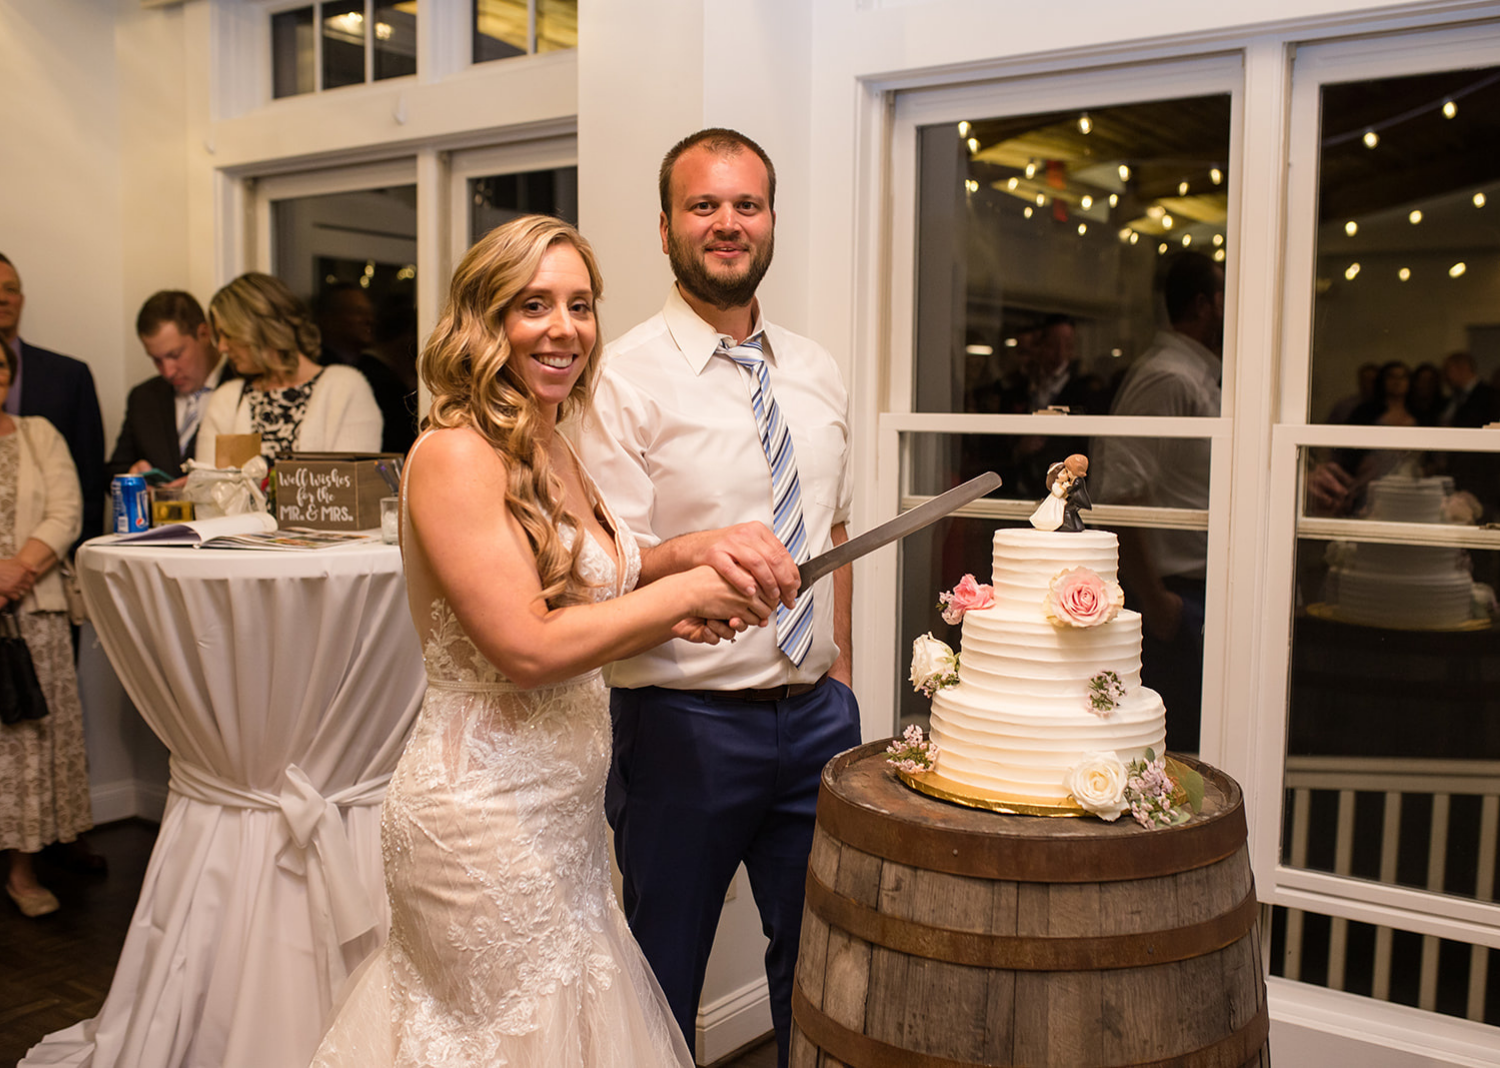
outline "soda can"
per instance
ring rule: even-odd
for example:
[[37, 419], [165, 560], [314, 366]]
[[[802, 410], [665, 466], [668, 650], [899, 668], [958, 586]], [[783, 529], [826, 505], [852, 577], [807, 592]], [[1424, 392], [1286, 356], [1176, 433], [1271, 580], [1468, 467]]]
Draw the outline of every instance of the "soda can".
[[113, 529], [116, 534], [133, 533], [148, 530], [150, 526], [150, 515], [147, 485], [144, 477], [122, 475], [114, 477], [111, 488], [113, 509]]

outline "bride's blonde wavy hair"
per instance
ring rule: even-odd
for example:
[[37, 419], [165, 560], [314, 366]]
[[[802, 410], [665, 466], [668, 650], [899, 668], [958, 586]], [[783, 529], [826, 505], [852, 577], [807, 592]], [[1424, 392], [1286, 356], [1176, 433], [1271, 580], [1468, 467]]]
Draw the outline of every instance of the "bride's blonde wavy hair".
[[[563, 506], [563, 489], [541, 441], [542, 415], [524, 380], [509, 364], [512, 349], [502, 324], [511, 304], [534, 277], [548, 249], [562, 242], [578, 251], [588, 271], [594, 302], [602, 295], [602, 278], [591, 246], [572, 225], [552, 217], [529, 215], [514, 219], [490, 231], [469, 250], [453, 274], [447, 304], [423, 352], [418, 371], [433, 397], [426, 425], [431, 428], [470, 427], [488, 441], [504, 459], [509, 473], [504, 500], [524, 531], [534, 554], [545, 600], [552, 608], [583, 602], [587, 585], [577, 569], [583, 541], [583, 524]], [[602, 336], [595, 311], [596, 339], [581, 376], [559, 408], [558, 423], [588, 409], [598, 375]], [[557, 534], [564, 523], [577, 532], [570, 549]]]

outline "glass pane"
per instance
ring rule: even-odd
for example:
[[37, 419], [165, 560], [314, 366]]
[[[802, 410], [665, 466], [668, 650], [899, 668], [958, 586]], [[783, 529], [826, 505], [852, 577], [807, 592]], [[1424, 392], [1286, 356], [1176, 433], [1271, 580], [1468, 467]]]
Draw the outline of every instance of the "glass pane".
[[321, 8], [323, 31], [322, 57], [323, 71], [323, 89], [365, 83], [365, 52], [366, 30], [363, 0], [324, 0]]
[[[1021, 116], [1003, 116], [924, 127], [919, 131], [918, 276], [914, 384], [917, 411], [1028, 412], [1054, 404], [1089, 413], [1109, 413], [1128, 370], [1187, 337], [1213, 388], [1189, 411], [1174, 410], [1164, 384], [1126, 402], [1129, 414], [1218, 414], [1218, 364], [1222, 351], [1222, 270], [1226, 255], [1230, 96], [1215, 96]], [[1178, 267], [1175, 286], [1166, 285], [1166, 266], [1186, 255], [1192, 267]]]
[[[1199, 440], [912, 434], [909, 463], [913, 493], [932, 495], [991, 468], [1008, 480], [988, 500], [1016, 502], [1000, 518], [949, 518], [901, 541], [902, 611], [897, 662], [907, 664], [911, 640], [928, 631], [958, 649], [959, 632], [942, 622], [936, 595], [953, 587], [966, 572], [987, 583], [992, 576], [992, 538], [998, 526], [1023, 526], [1043, 495], [1003, 471], [1039, 468], [1043, 479], [1050, 464], [1078, 452], [1090, 457], [1085, 489], [1094, 504], [1108, 504], [1128, 449], [1144, 451], [1187, 445], [1208, 455], [1209, 441]], [[1206, 529], [1143, 528], [1102, 520], [1086, 510], [1080, 513], [1087, 528], [1113, 530], [1121, 541], [1120, 577], [1127, 609], [1144, 612], [1143, 681], [1162, 695], [1167, 709], [1167, 743], [1173, 751], [1196, 752], [1199, 746], [1206, 572]], [[902, 684], [898, 706], [903, 721], [918, 721], [927, 715], [928, 700]], [[1202, 516], [1181, 515], [1182, 525], [1203, 527]]]
[[1269, 974], [1493, 1025], [1500, 1024], [1500, 955], [1479, 946], [1277, 906], [1272, 908]]
[[573, 49], [577, 47], [577, 0], [537, 0], [537, 49], [538, 53], [559, 50]]
[[416, 51], [417, 47], [417, 0], [402, 0], [396, 3], [379, 0], [374, 6], [375, 29], [374, 38], [374, 76], [376, 80], [415, 74], [417, 69]]
[[1490, 382], [1500, 374], [1500, 327], [1495, 324], [1494, 293], [1500, 265], [1500, 155], [1492, 149], [1500, 130], [1500, 67], [1324, 86], [1322, 91], [1316, 277], [1308, 419], [1328, 423], [1479, 426], [1500, 417], [1500, 396]]
[[[1333, 520], [1305, 519], [1297, 547], [1296, 594], [1292, 636], [1286, 780], [1289, 832], [1283, 836], [1283, 861], [1291, 865], [1467, 897], [1494, 898], [1496, 811], [1500, 806], [1500, 643], [1495, 594], [1500, 578], [1500, 531], [1481, 528], [1476, 522], [1500, 485], [1500, 455], [1489, 453], [1381, 453], [1384, 472], [1361, 487], [1358, 505]], [[1316, 475], [1317, 458], [1307, 449], [1303, 458]]]
[[313, 8], [309, 7], [277, 13], [271, 18], [273, 77], [273, 98], [279, 98], [313, 91], [315, 87], [313, 21]]
[[529, 12], [526, 0], [473, 0], [473, 62], [477, 63], [529, 54]]
[[577, 221], [577, 166], [568, 166], [547, 170], [501, 175], [469, 179], [469, 197], [471, 206], [469, 239], [471, 244], [497, 225], [523, 214], [535, 213], [555, 216], [575, 225]]
[[405, 452], [415, 438], [417, 333], [416, 318], [416, 186], [407, 185], [382, 189], [278, 200], [273, 203], [273, 253], [275, 273], [309, 304], [323, 337], [319, 362], [348, 364], [360, 370], [369, 382], [384, 419], [383, 450]]

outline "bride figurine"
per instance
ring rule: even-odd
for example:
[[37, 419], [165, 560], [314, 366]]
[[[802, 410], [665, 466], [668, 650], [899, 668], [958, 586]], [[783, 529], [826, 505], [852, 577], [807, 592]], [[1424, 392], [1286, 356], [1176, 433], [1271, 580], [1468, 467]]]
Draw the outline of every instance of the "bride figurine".
[[1081, 532], [1086, 528], [1078, 514], [1080, 509], [1091, 509], [1092, 504], [1085, 486], [1088, 464], [1087, 456], [1074, 453], [1061, 462], [1052, 464], [1048, 469], [1047, 478], [1049, 493], [1030, 517], [1030, 521], [1034, 528], [1045, 531]]
[[391, 914], [389, 941], [354, 974], [312, 1064], [318, 1068], [390, 1068], [394, 1065], [454, 1068], [692, 1068], [690, 1051], [611, 891], [603, 797], [611, 743], [609, 700], [599, 667], [675, 637], [712, 644], [773, 615], [758, 596], [734, 590], [707, 566], [667, 575], [633, 592], [641, 563], [635, 539], [614, 514], [558, 426], [587, 413], [602, 348], [593, 311], [602, 285], [592, 250], [574, 228], [557, 219], [524, 215], [493, 230], [471, 249], [454, 273], [447, 305], [422, 356], [421, 375], [432, 396], [427, 430], [409, 452], [401, 495], [401, 537], [410, 612], [423, 649], [429, 689], [388, 789], [381, 815], [382, 856]]

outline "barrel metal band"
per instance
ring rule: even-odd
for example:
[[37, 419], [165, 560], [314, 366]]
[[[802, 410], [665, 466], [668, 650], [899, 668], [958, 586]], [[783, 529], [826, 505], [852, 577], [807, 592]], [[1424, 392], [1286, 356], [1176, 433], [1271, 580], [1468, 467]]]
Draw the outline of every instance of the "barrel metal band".
[[922, 924], [878, 911], [829, 889], [810, 869], [806, 880], [806, 908], [830, 926], [865, 942], [911, 956], [968, 966], [1028, 971], [1086, 971], [1150, 966], [1200, 957], [1233, 944], [1253, 932], [1260, 910], [1253, 889], [1235, 909], [1201, 922], [1157, 931], [1086, 937], [1017, 936], [965, 931]]
[[[991, 1068], [987, 1065], [901, 1048], [857, 1032], [832, 1019], [810, 1003], [798, 979], [792, 993], [792, 1014], [795, 1027], [815, 1046], [851, 1068]], [[1189, 1052], [1149, 1062], [1135, 1062], [1135, 1068], [1241, 1068], [1264, 1047], [1269, 1033], [1268, 1008], [1263, 1002], [1256, 1015], [1241, 1027], [1218, 1041]]]
[[825, 770], [817, 804], [817, 825], [835, 840], [867, 853], [915, 868], [963, 876], [1019, 882], [1080, 883], [1127, 881], [1176, 875], [1221, 861], [1243, 848], [1248, 834], [1242, 802], [1204, 822], [1134, 834], [1100, 838], [1042, 838], [974, 832], [926, 824], [919, 827], [857, 804], [829, 785], [831, 767]]

